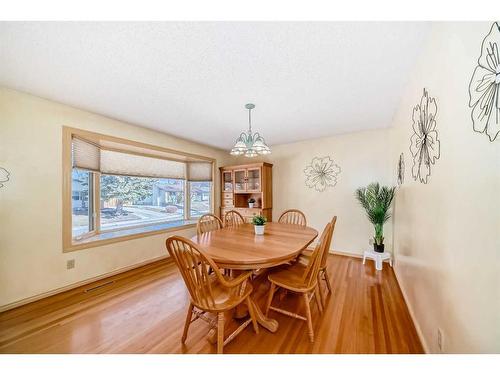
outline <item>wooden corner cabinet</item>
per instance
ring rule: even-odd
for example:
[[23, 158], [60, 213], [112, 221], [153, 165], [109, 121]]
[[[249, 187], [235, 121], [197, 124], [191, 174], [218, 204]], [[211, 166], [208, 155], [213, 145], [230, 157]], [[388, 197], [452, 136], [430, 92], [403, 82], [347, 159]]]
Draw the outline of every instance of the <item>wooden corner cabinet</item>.
[[[220, 167], [221, 185], [221, 202], [220, 213], [222, 220], [227, 211], [233, 210], [237, 211], [242, 215], [246, 222], [251, 222], [252, 217], [257, 214], [265, 216], [268, 221], [272, 221], [272, 164], [266, 163], [254, 163], [250, 164]], [[248, 201], [252, 197], [255, 201], [253, 208], [249, 207]]]

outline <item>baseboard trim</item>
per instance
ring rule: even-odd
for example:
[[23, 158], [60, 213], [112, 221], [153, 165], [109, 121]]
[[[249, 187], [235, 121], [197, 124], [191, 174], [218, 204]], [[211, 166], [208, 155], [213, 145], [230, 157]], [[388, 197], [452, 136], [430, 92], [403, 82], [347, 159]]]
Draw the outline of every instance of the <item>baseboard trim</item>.
[[[359, 258], [363, 258], [363, 255], [358, 253], [354, 253], [342, 251], [334, 250], [330, 249], [329, 252], [330, 255], [338, 255], [350, 257]], [[310, 251], [314, 250], [315, 246], [310, 246], [306, 249]]]
[[362, 258], [364, 257], [360, 254], [348, 252], [333, 250], [332, 252], [332, 249], [329, 253], [331, 254], [345, 256], [357, 258]]
[[412, 306], [409, 302], [409, 300], [405, 291], [402, 285], [398, 276], [398, 274], [397, 267], [394, 267], [393, 270], [395, 277], [403, 296], [404, 300], [409, 312], [414, 325], [423, 348], [425, 354], [429, 354], [430, 352], [426, 341], [423, 335], [422, 331], [414, 313]]
[[1, 306], [0, 307], [0, 312], [2, 312], [16, 308], [42, 299], [48, 297], [80, 287], [110, 277], [159, 261], [170, 257], [167, 255], [162, 255], [164, 256], [157, 257], [128, 266], [120, 268], [110, 272], [74, 283], [55, 289], [26, 298]]

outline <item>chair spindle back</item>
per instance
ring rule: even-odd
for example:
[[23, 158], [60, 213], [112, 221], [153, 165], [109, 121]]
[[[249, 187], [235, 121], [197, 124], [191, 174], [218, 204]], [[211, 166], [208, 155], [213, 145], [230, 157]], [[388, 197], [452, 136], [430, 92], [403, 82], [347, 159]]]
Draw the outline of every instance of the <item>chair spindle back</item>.
[[330, 223], [331, 225], [328, 238], [325, 245], [324, 252], [323, 251], [321, 262], [320, 269], [326, 267], [327, 259], [328, 261], [328, 256], [332, 240], [336, 222], [337, 220], [337, 216], [334, 216], [331, 221]]
[[229, 210], [224, 216], [224, 223], [225, 227], [231, 227], [243, 224], [245, 223], [244, 219], [240, 213], [236, 211], [233, 210]]
[[302, 211], [295, 209], [291, 209], [284, 211], [281, 215], [278, 220], [279, 223], [292, 224], [304, 226], [307, 226], [307, 223], [305, 215]]
[[200, 217], [197, 223], [197, 234], [200, 235], [204, 233], [209, 232], [220, 229], [222, 229], [223, 225], [222, 221], [216, 216], [212, 214], [205, 214]]
[[303, 275], [302, 281], [309, 287], [313, 285], [317, 280], [318, 275], [324, 251], [328, 241], [328, 237], [330, 236], [332, 224], [330, 222], [326, 224], [319, 241], [316, 246], [310, 258], [310, 260]]
[[213, 309], [215, 306], [215, 301], [212, 286], [214, 282], [214, 277], [208, 273], [211, 268], [214, 272], [216, 278], [223, 278], [217, 266], [210, 257], [201, 252], [191, 240], [178, 236], [171, 236], [166, 241], [166, 246], [169, 253], [175, 262], [180, 271], [192, 299], [192, 303], [202, 309]]

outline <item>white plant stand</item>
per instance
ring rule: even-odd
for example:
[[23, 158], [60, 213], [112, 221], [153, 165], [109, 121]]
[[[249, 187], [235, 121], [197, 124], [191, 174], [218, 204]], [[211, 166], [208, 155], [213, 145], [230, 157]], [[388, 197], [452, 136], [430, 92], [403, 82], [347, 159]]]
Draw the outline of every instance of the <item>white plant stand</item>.
[[391, 253], [387, 252], [380, 253], [373, 250], [366, 250], [365, 252], [364, 250], [363, 260], [363, 264], [365, 264], [366, 258], [374, 260], [376, 270], [382, 270], [383, 268], [383, 262], [387, 260], [392, 268], [392, 266], [393, 266]]

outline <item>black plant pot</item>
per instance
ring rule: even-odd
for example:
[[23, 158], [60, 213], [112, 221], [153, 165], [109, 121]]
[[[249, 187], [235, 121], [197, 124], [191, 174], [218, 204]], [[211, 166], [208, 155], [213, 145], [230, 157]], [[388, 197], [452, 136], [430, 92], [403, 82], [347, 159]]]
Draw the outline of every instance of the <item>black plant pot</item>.
[[383, 253], [384, 251], [384, 246], [385, 248], [384, 244], [377, 245], [379, 244], [374, 243], [374, 251], [379, 253]]

